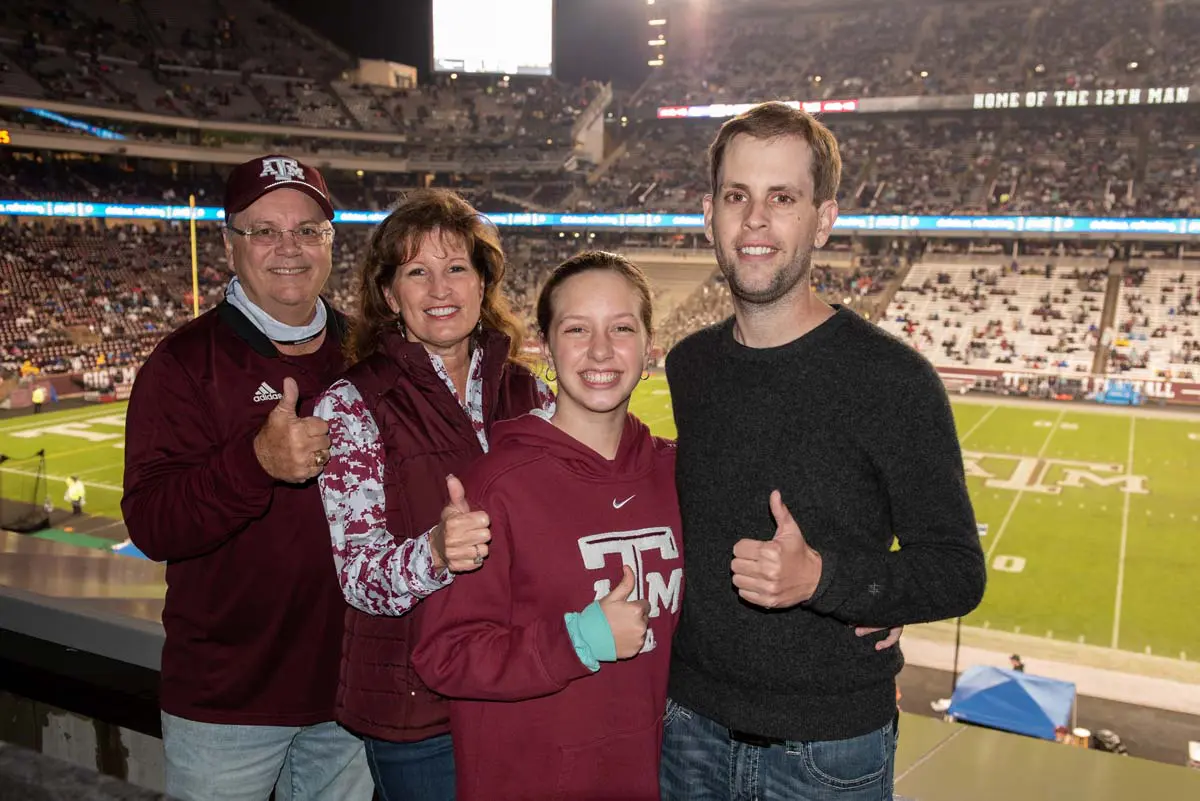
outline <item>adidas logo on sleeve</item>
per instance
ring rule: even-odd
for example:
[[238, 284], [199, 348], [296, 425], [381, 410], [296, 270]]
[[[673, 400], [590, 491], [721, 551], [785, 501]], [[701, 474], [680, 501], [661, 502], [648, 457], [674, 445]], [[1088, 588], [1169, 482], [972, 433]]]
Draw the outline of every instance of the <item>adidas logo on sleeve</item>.
[[282, 394], [273, 388], [267, 382], [262, 382], [254, 393], [253, 399], [255, 403], [270, 401], [277, 401], [282, 399]]

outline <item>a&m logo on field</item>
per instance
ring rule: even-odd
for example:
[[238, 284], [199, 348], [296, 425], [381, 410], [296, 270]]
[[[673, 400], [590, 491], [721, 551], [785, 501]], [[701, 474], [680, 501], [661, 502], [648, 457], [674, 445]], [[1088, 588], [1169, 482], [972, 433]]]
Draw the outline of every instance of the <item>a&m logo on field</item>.
[[966, 475], [985, 479], [985, 486], [991, 488], [1059, 495], [1063, 488], [1108, 487], [1117, 487], [1123, 492], [1131, 494], [1148, 494], [1147, 476], [1126, 474], [1124, 465], [1060, 459], [1045, 459], [1007, 454], [963, 451]]

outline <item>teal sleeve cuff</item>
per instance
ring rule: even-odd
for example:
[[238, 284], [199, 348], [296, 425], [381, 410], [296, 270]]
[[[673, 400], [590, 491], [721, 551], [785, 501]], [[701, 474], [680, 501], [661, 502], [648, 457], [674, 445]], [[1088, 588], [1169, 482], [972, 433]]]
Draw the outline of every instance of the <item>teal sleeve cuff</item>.
[[609, 624], [598, 602], [594, 602], [579, 613], [567, 613], [564, 617], [568, 633], [577, 654], [584, 665], [593, 672], [598, 671], [601, 661], [616, 662], [616, 647]]

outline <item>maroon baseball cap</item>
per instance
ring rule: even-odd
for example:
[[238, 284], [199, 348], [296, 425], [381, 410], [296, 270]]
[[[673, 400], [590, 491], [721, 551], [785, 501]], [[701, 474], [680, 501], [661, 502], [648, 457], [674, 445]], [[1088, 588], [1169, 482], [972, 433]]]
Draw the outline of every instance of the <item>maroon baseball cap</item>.
[[227, 221], [231, 214], [243, 210], [264, 195], [277, 189], [288, 188], [305, 193], [317, 202], [328, 219], [333, 220], [334, 211], [326, 184], [319, 171], [289, 156], [274, 154], [253, 159], [234, 168], [226, 182], [224, 208]]

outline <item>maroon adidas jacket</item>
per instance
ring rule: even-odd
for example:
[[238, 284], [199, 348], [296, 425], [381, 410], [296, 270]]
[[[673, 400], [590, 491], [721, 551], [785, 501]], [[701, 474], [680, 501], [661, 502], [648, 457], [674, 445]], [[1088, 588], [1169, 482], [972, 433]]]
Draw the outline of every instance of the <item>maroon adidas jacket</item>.
[[298, 726], [333, 720], [345, 607], [329, 551], [328, 529], [316, 481], [294, 486], [275, 481], [262, 470], [253, 451], [253, 438], [278, 402], [285, 376], [297, 381], [303, 415], [344, 366], [340, 350], [344, 320], [331, 309], [325, 343], [316, 354], [286, 357], [234, 307], [223, 303], [164, 338], [138, 373], [127, 414], [123, 513], [132, 541], [151, 559], [166, 562], [167, 594], [163, 617], [166, 639], [162, 659], [160, 699], [163, 710], [175, 716], [210, 723]]
[[[463, 478], [470, 503], [490, 515], [492, 536], [488, 559], [478, 571], [457, 576], [451, 585], [424, 600], [414, 665], [429, 687], [451, 698], [451, 726], [459, 801], [542, 799], [658, 801], [659, 754], [671, 645], [683, 588], [679, 508], [674, 484], [675, 445], [652, 437], [644, 425], [630, 415], [615, 460], [609, 461], [534, 414], [495, 424], [489, 453], [477, 461]], [[644, 651], [632, 659], [602, 664], [594, 674], [580, 661], [566, 628], [563, 614], [582, 610], [621, 580], [623, 564], [635, 569], [637, 597], [650, 600], [650, 630]]]

